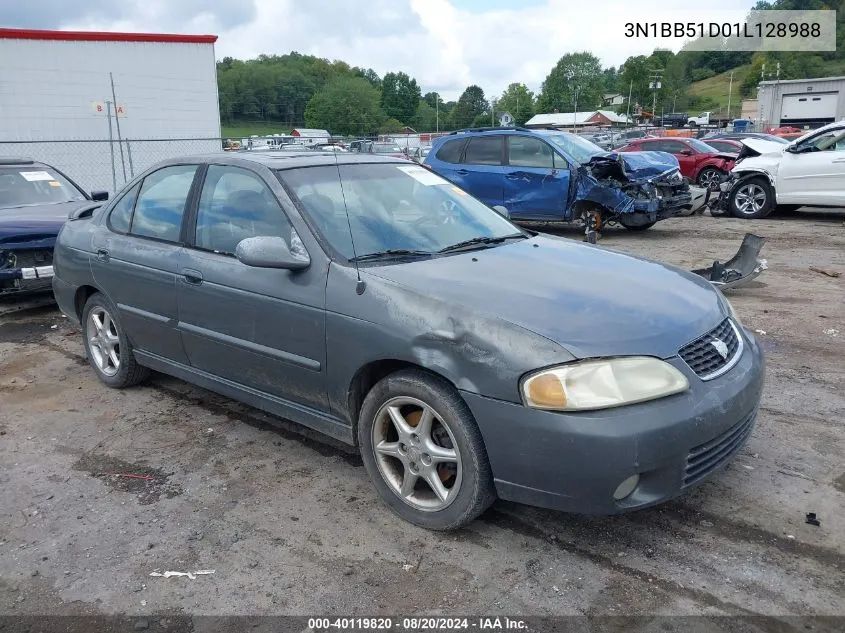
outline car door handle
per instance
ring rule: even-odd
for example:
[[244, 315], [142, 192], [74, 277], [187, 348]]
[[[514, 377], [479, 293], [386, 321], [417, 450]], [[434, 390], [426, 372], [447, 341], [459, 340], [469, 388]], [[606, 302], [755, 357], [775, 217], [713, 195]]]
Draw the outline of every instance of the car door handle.
[[461, 175], [466, 175], [470, 172], [468, 170], [462, 169], [458, 169], [457, 171], [456, 169], [456, 174]]
[[522, 176], [521, 176], [520, 172], [511, 172], [506, 175], [506, 179], [511, 180], [520, 180]]
[[196, 270], [190, 269], [184, 269], [182, 272], [183, 277], [187, 283], [194, 284], [201, 284], [203, 280], [203, 276], [201, 272]]
[[110, 254], [108, 250], [104, 249], [97, 249], [97, 259], [102, 262], [108, 262], [110, 258]]

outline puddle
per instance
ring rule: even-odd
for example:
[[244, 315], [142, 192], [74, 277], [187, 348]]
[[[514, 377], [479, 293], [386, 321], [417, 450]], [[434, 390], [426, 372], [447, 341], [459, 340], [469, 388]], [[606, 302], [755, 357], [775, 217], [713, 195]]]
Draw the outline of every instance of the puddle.
[[177, 484], [170, 483], [168, 480], [172, 473], [165, 473], [161, 470], [144, 465], [134, 464], [112, 457], [103, 455], [90, 454], [82, 457], [73, 466], [74, 470], [86, 472], [101, 481], [112, 489], [136, 495], [141, 505], [148, 505], [156, 502], [163, 496], [170, 498], [183, 494], [183, 489]]

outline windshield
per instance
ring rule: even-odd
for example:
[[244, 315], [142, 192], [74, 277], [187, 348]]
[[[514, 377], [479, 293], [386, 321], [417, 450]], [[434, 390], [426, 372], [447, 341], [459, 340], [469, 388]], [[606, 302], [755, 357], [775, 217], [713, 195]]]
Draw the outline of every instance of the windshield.
[[41, 166], [0, 167], [0, 208], [43, 205], [86, 200], [85, 195], [81, 191], [55, 170]]
[[373, 153], [382, 154], [401, 153], [401, 149], [397, 146], [389, 144], [374, 144], [372, 148]]
[[703, 141], [696, 139], [687, 139], [687, 141], [692, 148], [701, 153], [718, 153], [719, 150], [710, 145]]
[[455, 244], [477, 238], [499, 238], [522, 234], [519, 229], [497, 213], [451, 183], [421, 166], [391, 163], [387, 164], [358, 164], [323, 167], [308, 167], [279, 171], [279, 177], [289, 188], [331, 246], [347, 258], [392, 250], [410, 250], [433, 254]]
[[591, 158], [599, 154], [606, 154], [605, 150], [588, 140], [576, 135], [563, 133], [550, 133], [542, 135], [556, 146], [561, 149], [568, 155], [575, 159], [579, 163], [583, 164], [588, 162]]

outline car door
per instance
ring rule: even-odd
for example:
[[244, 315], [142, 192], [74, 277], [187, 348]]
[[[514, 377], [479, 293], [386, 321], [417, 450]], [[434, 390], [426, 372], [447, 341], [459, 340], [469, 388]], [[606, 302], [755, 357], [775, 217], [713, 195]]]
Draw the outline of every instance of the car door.
[[326, 410], [325, 365], [325, 291], [328, 262], [313, 252], [310, 267], [301, 270], [249, 267], [234, 257], [236, 245], [245, 238], [260, 236], [283, 237], [292, 249], [304, 248], [300, 237], [290, 222], [266, 176], [247, 168], [230, 165], [209, 165], [204, 180], [181, 264], [178, 282], [179, 324], [190, 365], [196, 369], [279, 398], [322, 410]]
[[504, 135], [496, 134], [482, 134], [470, 137], [466, 146], [462, 163], [455, 171], [456, 179], [450, 179], [464, 189], [489, 206], [502, 205], [504, 198], [504, 182], [505, 169], [503, 165], [504, 145]]
[[696, 165], [698, 160], [695, 155], [695, 151], [689, 146], [681, 141], [660, 139], [656, 141], [644, 142], [642, 144], [645, 149], [656, 151], [663, 151], [673, 154], [678, 161], [682, 175], [690, 178], [694, 177], [696, 170]]
[[176, 362], [188, 363], [177, 324], [178, 318], [176, 284], [183, 247], [182, 223], [186, 207], [194, 189], [198, 164], [168, 165], [150, 173], [121, 197], [110, 209], [104, 221], [93, 231], [92, 244], [95, 254], [91, 266], [95, 282], [116, 306], [123, 326], [135, 349], [151, 353]]
[[504, 205], [515, 219], [563, 219], [567, 206], [570, 177], [569, 167], [565, 160], [545, 142], [535, 137], [514, 134], [507, 136], [507, 163], [504, 176]]
[[777, 177], [776, 192], [778, 203], [792, 204], [845, 205], [845, 189], [842, 184], [845, 180], [845, 129], [837, 129], [808, 139], [796, 147], [794, 152], [785, 151], [782, 155]]

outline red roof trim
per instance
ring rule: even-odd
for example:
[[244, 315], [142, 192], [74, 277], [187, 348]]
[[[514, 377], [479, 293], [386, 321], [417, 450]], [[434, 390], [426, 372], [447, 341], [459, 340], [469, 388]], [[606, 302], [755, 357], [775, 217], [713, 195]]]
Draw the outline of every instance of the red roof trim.
[[52, 40], [75, 41], [139, 42], [174, 43], [215, 43], [219, 38], [215, 35], [197, 35], [138, 33], [109, 32], [69, 31], [41, 30], [7, 28], [0, 28], [0, 39]]

